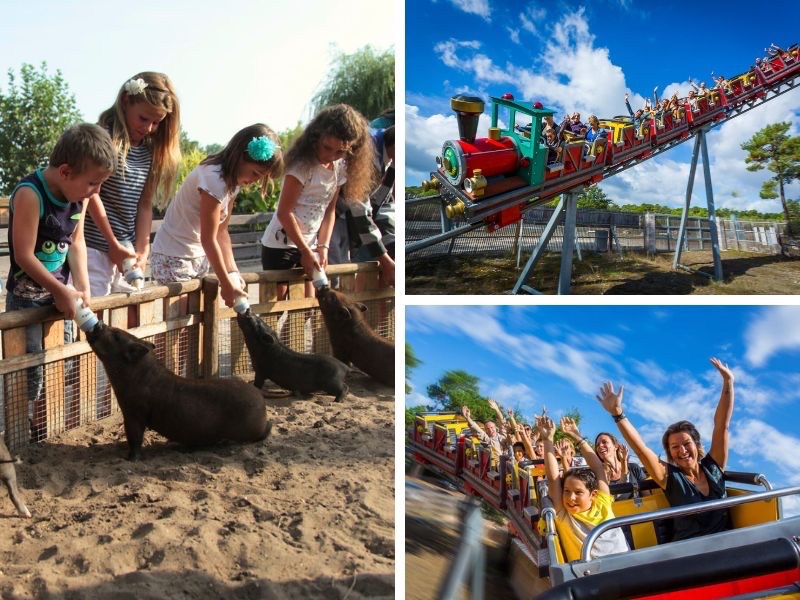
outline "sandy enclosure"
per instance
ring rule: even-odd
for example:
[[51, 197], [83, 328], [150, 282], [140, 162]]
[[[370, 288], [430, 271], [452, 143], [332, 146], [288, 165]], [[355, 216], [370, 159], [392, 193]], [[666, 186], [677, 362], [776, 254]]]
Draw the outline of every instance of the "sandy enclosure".
[[0, 492], [0, 598], [214, 599], [219, 598], [394, 598], [394, 392], [355, 371], [348, 376], [350, 395], [339, 405], [329, 395], [300, 400], [267, 391], [268, 414], [273, 423], [272, 435], [265, 442], [247, 445], [231, 444], [189, 451], [149, 431], [146, 435], [142, 462], [129, 463], [120, 414], [23, 449], [16, 474], [33, 519], [19, 519], [5, 491]]

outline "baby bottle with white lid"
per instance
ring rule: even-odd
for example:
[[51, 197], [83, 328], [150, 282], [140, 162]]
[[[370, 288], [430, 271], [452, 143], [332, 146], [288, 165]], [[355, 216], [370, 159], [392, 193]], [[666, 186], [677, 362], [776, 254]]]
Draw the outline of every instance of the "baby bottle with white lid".
[[77, 311], [75, 317], [76, 322], [82, 331], [87, 332], [92, 331], [99, 321], [96, 315], [89, 307], [85, 307], [81, 298], [76, 299], [76, 307]]
[[[144, 275], [141, 269], [136, 266], [136, 258], [132, 257], [123, 259], [122, 263], [123, 271], [126, 282], [138, 290], [142, 290], [144, 283]], [[130, 250], [133, 250], [133, 246], [130, 241], [125, 241], [121, 244]]]
[[312, 283], [315, 289], [319, 289], [323, 287], [329, 286], [329, 281], [326, 274], [324, 270], [320, 270], [314, 269], [312, 273]]
[[[315, 268], [312, 272], [311, 280], [313, 285], [315, 289], [319, 289], [330, 285], [328, 278], [324, 270]], [[315, 252], [318, 258], [319, 258], [319, 253]]]
[[250, 306], [248, 298], [246, 295], [237, 296], [233, 304], [234, 311], [238, 314], [244, 314], [249, 310]]

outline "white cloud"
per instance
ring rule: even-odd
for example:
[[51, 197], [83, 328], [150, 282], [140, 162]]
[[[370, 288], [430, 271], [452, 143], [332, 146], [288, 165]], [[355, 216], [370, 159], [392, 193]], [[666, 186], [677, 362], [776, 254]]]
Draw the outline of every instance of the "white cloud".
[[800, 438], [783, 433], [763, 421], [753, 419], [738, 421], [735, 426], [731, 428], [730, 447], [734, 449], [739, 449], [744, 455], [745, 449], [750, 449], [748, 453], [754, 461], [756, 470], [763, 470], [763, 462], [767, 461], [792, 485], [800, 485], [800, 454], [796, 450], [800, 442]]
[[[549, 342], [532, 335], [522, 335], [506, 331], [496, 317], [498, 307], [445, 306], [419, 306], [406, 313], [407, 331], [441, 331], [458, 332], [471, 338], [484, 348], [520, 368], [530, 369], [562, 378], [584, 393], [595, 394], [598, 382], [604, 378], [604, 368], [616, 368], [616, 363], [609, 351], [583, 350], [578, 348], [592, 347], [589, 343], [576, 345], [572, 342]], [[535, 356], [537, 360], [530, 362], [530, 356]]]
[[434, 50], [445, 65], [462, 71], [473, 72], [477, 80], [483, 84], [509, 83], [513, 81], [511, 74], [495, 66], [491, 59], [484, 54], [478, 53], [469, 58], [457, 55], [461, 49], [472, 50], [478, 50], [481, 46], [480, 42], [472, 40], [462, 41], [452, 39], [438, 43], [434, 46]]
[[542, 21], [546, 17], [547, 11], [543, 8], [537, 7], [533, 5], [528, 5], [523, 13], [518, 16], [523, 29], [529, 33], [537, 35], [539, 31], [538, 23]]
[[610, 352], [617, 353], [622, 351], [624, 347], [624, 343], [620, 338], [611, 335], [595, 334], [587, 334], [578, 338], [577, 342], [580, 344], [585, 342], [589, 345], [595, 347], [600, 350]]
[[489, 5], [488, 0], [451, 0], [452, 4], [461, 10], [467, 13], [476, 15], [481, 17], [489, 23], [491, 20], [491, 11]]
[[487, 396], [496, 400], [502, 408], [515, 408], [532, 403], [536, 400], [536, 394], [528, 385], [520, 383], [510, 384], [502, 382], [492, 386], [488, 391]]
[[505, 27], [509, 35], [509, 39], [516, 44], [520, 44], [520, 34], [519, 29], [515, 29], [510, 27]]
[[713, 391], [685, 374], [678, 373], [669, 377], [673, 387], [669, 393], [655, 393], [649, 388], [639, 384], [626, 385], [624, 406], [630, 407], [630, 411], [641, 416], [653, 425], [658, 432], [658, 442], [655, 448], [661, 448], [660, 437], [668, 425], [681, 420], [691, 420], [697, 428], [706, 444], [710, 443], [710, 437], [713, 430], [713, 414], [718, 400], [717, 391]]
[[[406, 185], [420, 185], [421, 181], [430, 178], [430, 172], [436, 169], [435, 157], [440, 155], [443, 142], [458, 137], [458, 129], [455, 114], [448, 115], [436, 114], [426, 117], [421, 116], [418, 107], [406, 105]], [[479, 121], [479, 131], [488, 129], [489, 117], [484, 112]]]
[[745, 357], [748, 363], [756, 367], [763, 366], [772, 355], [781, 351], [800, 350], [800, 307], [792, 306], [771, 306], [762, 308], [758, 313], [754, 320], [749, 323], [744, 335], [746, 347]]
[[633, 359], [631, 363], [635, 371], [643, 378], [649, 381], [654, 386], [658, 388], [662, 387], [668, 381], [669, 377], [667, 373], [653, 360], [640, 361]]
[[439, 43], [434, 46], [434, 50], [445, 65], [455, 68], [464, 69], [461, 61], [456, 54], [458, 50], [463, 48], [476, 50], [481, 47], [481, 43], [476, 40], [457, 40], [451, 39]]
[[433, 400], [423, 394], [416, 391], [413, 391], [405, 395], [405, 407], [424, 406], [428, 406], [433, 404]]
[[796, 496], [790, 496], [792, 497], [781, 498], [780, 500], [782, 505], [783, 515], [786, 518], [794, 516], [800, 515], [800, 499]]

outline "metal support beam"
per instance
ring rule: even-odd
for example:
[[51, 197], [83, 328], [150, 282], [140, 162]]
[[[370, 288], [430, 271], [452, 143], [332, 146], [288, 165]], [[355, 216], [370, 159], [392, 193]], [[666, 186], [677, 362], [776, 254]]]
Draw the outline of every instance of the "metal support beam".
[[691, 201], [698, 159], [702, 153], [705, 189], [707, 202], [710, 233], [714, 266], [714, 279], [720, 282], [723, 278], [723, 274], [718, 236], [708, 153], [706, 139], [707, 127], [697, 133], [693, 151], [687, 188], [685, 203], [683, 208], [675, 252], [673, 260], [673, 269], [681, 268], [680, 259], [684, 244], [686, 233], [686, 222]]
[[703, 161], [706, 197], [708, 210], [708, 216], [714, 266], [714, 279], [717, 281], [723, 281], [723, 275], [718, 234], [716, 220], [715, 208], [706, 139], [705, 133], [701, 133], [701, 150]]
[[583, 188], [574, 188], [565, 194], [566, 198], [565, 203], [565, 216], [563, 230], [563, 240], [561, 256], [561, 262], [558, 289], [558, 295], [565, 295], [570, 293], [573, 254], [575, 247], [577, 212], [577, 199]]
[[461, 592], [462, 583], [469, 577], [470, 595], [470, 600], [482, 600], [485, 596], [485, 566], [486, 556], [482, 541], [483, 521], [480, 510], [480, 505], [476, 502], [470, 502], [466, 507], [463, 523], [463, 531], [457, 552], [440, 587], [437, 597], [443, 600], [453, 600], [462, 597]]
[[512, 290], [512, 294], [518, 294], [522, 292], [534, 294], [538, 292], [525, 284], [529, 278], [531, 273], [540, 259], [551, 238], [560, 219], [565, 204], [563, 195], [544, 229], [536, 246]]
[[684, 243], [686, 228], [686, 222], [691, 201], [696, 170], [699, 155], [700, 141], [703, 131], [701, 131], [696, 135], [690, 168], [689, 176], [684, 206], [682, 212], [674, 257], [672, 266], [673, 270], [677, 269], [680, 262], [680, 257]]
[[512, 290], [512, 295], [521, 293], [536, 294], [540, 292], [526, 285], [525, 285], [533, 270], [543, 254], [563, 214], [564, 218], [563, 231], [563, 241], [561, 251], [561, 262], [558, 287], [558, 294], [569, 294], [571, 281], [573, 254], [575, 250], [577, 211], [577, 200], [583, 188], [578, 187], [563, 194], [550, 219], [544, 229], [536, 246]]

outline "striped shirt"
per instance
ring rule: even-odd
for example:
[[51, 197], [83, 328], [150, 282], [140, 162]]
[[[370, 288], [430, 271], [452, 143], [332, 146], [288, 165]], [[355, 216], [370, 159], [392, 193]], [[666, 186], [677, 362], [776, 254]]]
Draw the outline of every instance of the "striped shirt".
[[[100, 195], [113, 232], [119, 242], [127, 241], [135, 243], [135, 225], [138, 206], [152, 164], [152, 150], [146, 143], [130, 148], [124, 166], [124, 176], [120, 165], [102, 185]], [[108, 253], [108, 243], [87, 213], [84, 232], [87, 246]]]

